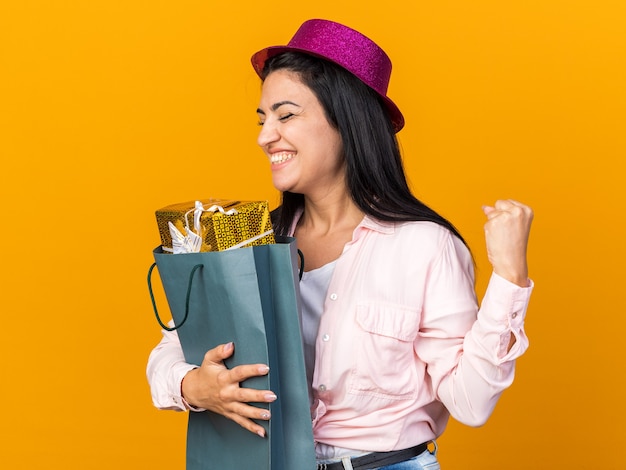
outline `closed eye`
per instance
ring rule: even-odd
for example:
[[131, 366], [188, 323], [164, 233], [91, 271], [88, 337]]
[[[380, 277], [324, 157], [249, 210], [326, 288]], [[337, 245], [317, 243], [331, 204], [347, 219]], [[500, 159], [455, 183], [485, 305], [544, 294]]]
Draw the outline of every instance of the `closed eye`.
[[279, 117], [279, 119], [282, 123], [295, 115], [292, 113], [288, 113], [284, 115]]

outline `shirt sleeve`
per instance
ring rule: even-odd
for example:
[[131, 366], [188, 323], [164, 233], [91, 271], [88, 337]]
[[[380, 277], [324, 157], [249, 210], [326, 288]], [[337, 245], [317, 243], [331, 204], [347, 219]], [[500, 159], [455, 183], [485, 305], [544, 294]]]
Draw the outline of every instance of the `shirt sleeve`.
[[[159, 343], [150, 354], [147, 366], [147, 378], [150, 386], [153, 404], [158, 409], [184, 411], [189, 409], [193, 411], [205, 411], [201, 409], [190, 406], [182, 396], [181, 391], [182, 380], [187, 373], [198, 366], [186, 362], [183, 353], [180, 341], [176, 331], [162, 330], [163, 336]], [[167, 326], [174, 326], [172, 322]]]
[[[455, 237], [451, 235], [443, 242], [440, 255], [433, 264], [427, 278], [420, 331], [415, 346], [417, 354], [427, 363], [427, 369], [436, 397], [440, 399], [454, 418], [468, 425], [477, 426], [484, 424], [492, 412], [502, 392], [511, 385], [514, 377], [515, 359], [522, 355], [528, 346], [528, 340], [524, 331], [524, 320], [533, 284], [529, 280], [529, 287], [523, 289], [493, 273], [479, 310], [475, 296], [473, 265], [469, 250]], [[512, 334], [515, 338], [515, 345], [508, 351]]]

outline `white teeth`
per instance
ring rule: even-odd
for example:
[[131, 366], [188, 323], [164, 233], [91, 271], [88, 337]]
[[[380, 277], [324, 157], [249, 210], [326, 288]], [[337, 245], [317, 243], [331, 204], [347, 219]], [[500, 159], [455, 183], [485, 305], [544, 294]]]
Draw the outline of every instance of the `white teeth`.
[[270, 156], [270, 160], [272, 164], [279, 164], [287, 161], [291, 159], [295, 156], [295, 154], [286, 152], [279, 152], [281, 153], [277, 153]]

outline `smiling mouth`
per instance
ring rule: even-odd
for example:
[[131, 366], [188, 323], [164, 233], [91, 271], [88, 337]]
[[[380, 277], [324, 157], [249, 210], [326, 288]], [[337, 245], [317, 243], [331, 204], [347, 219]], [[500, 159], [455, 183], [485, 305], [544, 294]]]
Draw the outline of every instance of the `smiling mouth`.
[[283, 163], [293, 158], [295, 155], [294, 153], [284, 152], [278, 152], [280, 153], [271, 154], [270, 159], [271, 164], [278, 164]]

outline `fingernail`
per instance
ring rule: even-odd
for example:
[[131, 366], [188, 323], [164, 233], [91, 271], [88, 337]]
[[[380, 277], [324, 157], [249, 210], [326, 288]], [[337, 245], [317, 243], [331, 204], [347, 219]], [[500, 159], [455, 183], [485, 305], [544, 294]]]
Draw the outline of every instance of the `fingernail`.
[[270, 414], [269, 412], [265, 412], [261, 414], [261, 419], [270, 419]]
[[256, 433], [262, 438], [266, 437], [265, 436], [265, 431], [263, 430], [261, 430]]
[[234, 347], [233, 342], [230, 342], [224, 345], [224, 351], [228, 352], [229, 351]]
[[258, 371], [260, 372], [258, 373], [264, 374], [268, 373], [270, 369], [269, 366], [263, 365], [265, 366], [259, 366]]
[[269, 393], [264, 396], [266, 397], [264, 397], [267, 402], [275, 401], [277, 398], [277, 396], [276, 395], [272, 393]]

